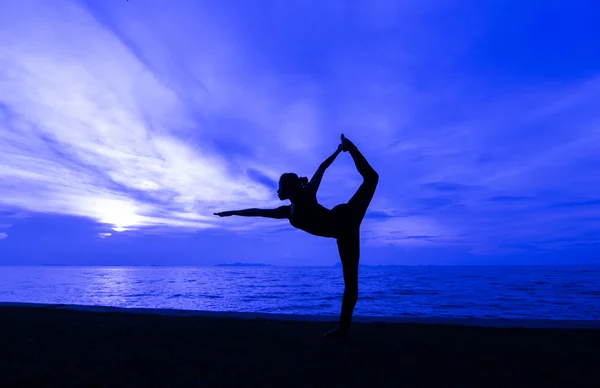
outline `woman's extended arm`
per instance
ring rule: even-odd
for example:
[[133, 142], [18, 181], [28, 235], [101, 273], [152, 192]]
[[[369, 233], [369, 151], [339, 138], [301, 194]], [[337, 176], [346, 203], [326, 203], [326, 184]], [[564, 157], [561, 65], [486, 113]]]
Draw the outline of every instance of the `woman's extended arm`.
[[282, 219], [289, 218], [289, 206], [282, 206], [275, 209], [260, 209], [254, 208], [250, 209], [238, 210], [215, 213], [214, 214], [221, 217], [233, 216], [258, 217], [264, 217], [269, 218]]
[[321, 164], [311, 179], [307, 186], [312, 189], [316, 193], [319, 187], [325, 171], [333, 162], [336, 158], [342, 151], [342, 145], [340, 144], [335, 152], [323, 162]]

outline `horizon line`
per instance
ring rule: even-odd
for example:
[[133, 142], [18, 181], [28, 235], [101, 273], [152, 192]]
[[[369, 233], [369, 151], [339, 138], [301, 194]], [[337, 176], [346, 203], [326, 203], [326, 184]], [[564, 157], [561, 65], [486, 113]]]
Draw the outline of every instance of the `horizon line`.
[[[250, 267], [254, 268], [267, 267], [313, 267], [322, 268], [341, 267], [341, 263], [329, 265], [284, 265], [261, 263], [243, 263], [240, 265], [235, 265], [238, 263], [226, 263], [198, 265], [156, 264], [57, 264], [10, 264], [0, 263], [0, 267], [179, 267], [186, 268], [209, 267]], [[572, 263], [550, 264], [501, 264], [495, 263], [493, 264], [457, 264], [449, 265], [427, 264], [360, 264], [361, 267], [554, 267], [577, 266], [600, 266], [600, 263]]]

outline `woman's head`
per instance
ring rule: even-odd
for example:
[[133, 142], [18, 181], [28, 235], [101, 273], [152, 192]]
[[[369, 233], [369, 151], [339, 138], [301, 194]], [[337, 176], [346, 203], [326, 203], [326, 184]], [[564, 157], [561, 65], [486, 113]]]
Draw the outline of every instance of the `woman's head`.
[[277, 192], [280, 199], [283, 200], [290, 199], [301, 189], [307, 185], [308, 181], [308, 177], [298, 177], [298, 175], [294, 173], [285, 173], [281, 175], [279, 182], [279, 188]]

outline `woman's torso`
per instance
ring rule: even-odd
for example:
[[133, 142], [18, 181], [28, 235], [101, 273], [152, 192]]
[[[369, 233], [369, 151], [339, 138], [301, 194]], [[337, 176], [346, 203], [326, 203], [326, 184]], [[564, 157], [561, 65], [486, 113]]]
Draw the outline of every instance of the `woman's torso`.
[[335, 215], [332, 211], [319, 204], [316, 199], [316, 195], [306, 192], [302, 198], [290, 206], [290, 213], [289, 220], [291, 225], [297, 228], [305, 231], [311, 234], [323, 237], [335, 238], [337, 235], [337, 224]]

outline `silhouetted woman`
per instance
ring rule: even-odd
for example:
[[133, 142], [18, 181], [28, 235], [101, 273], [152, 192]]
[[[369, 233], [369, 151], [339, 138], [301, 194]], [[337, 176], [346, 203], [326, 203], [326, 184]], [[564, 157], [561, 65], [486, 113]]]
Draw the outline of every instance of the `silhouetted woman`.
[[[345, 337], [349, 331], [353, 313], [358, 297], [358, 274], [360, 251], [360, 226], [375, 192], [379, 179], [379, 175], [370, 165], [354, 144], [341, 135], [342, 142], [336, 151], [320, 165], [310, 181], [305, 177], [299, 178], [295, 173], [286, 173], [281, 176], [279, 183], [278, 195], [281, 200], [290, 200], [291, 205], [279, 207], [275, 209], [251, 209], [221, 212], [214, 214], [222, 217], [235, 215], [240, 216], [256, 216], [280, 219], [289, 219], [290, 225], [314, 235], [336, 239], [343, 270], [345, 287], [342, 305], [339, 328], [327, 333], [324, 337]], [[348, 203], [338, 205], [329, 210], [318, 203], [316, 195], [325, 171], [342, 151], [350, 153], [358, 171], [363, 176], [363, 182]]]

